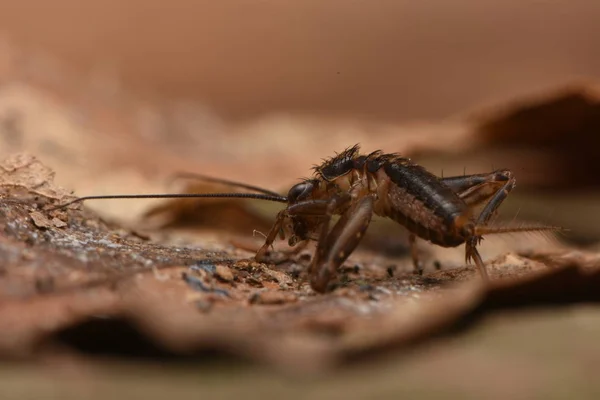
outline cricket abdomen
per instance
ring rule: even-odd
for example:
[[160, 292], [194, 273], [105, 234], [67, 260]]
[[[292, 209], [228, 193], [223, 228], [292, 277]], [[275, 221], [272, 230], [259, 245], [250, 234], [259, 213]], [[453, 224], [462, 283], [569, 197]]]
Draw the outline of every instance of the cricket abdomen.
[[379, 180], [388, 180], [387, 184], [379, 185], [382, 190], [378, 197], [383, 203], [381, 207], [376, 207], [381, 213], [406, 227], [410, 232], [423, 239], [444, 247], [454, 247], [464, 243], [465, 239], [462, 224], [467, 221], [468, 208], [455, 192], [445, 185], [433, 174], [406, 159], [386, 161], [377, 173]]

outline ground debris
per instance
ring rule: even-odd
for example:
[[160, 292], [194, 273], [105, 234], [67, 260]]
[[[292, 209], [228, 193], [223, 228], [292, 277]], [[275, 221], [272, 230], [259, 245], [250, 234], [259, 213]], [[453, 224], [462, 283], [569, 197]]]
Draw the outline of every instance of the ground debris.
[[[315, 294], [308, 285], [306, 272], [311, 258], [302, 257], [277, 265], [265, 265], [243, 257], [228, 244], [204, 249], [205, 243], [200, 239], [191, 245], [174, 245], [149, 237], [142, 238], [124, 227], [107, 223], [86, 209], [73, 208], [48, 214], [35, 202], [36, 189], [32, 188], [19, 202], [0, 202], [0, 256], [4, 260], [0, 285], [0, 325], [3, 329], [0, 345], [0, 357], [36, 357], [55, 350], [58, 341], [61, 349], [86, 354], [111, 354], [126, 358], [132, 355], [180, 358], [197, 357], [205, 352], [220, 352], [297, 371], [318, 371], [416, 344], [470, 323], [491, 310], [505, 307], [550, 304], [556, 299], [557, 282], [562, 282], [560, 302], [597, 301], [598, 259], [571, 252], [544, 254], [538, 252], [500, 255], [488, 263], [490, 276], [496, 280], [491, 288], [483, 288], [474, 267], [461, 267], [418, 276], [402, 272], [411, 261], [406, 258], [374, 260], [370, 254], [357, 251], [347, 265], [341, 269], [337, 288], [326, 295]], [[42, 187], [48, 193], [60, 193], [48, 180]], [[53, 205], [65, 199], [57, 195], [46, 201]], [[121, 332], [110, 342], [106, 341], [107, 332]], [[33, 162], [20, 167], [38, 169], [40, 164]], [[392, 274], [384, 266], [397, 265]], [[36, 175], [31, 171], [22, 171], [24, 176]]]
[[234, 276], [230, 268], [226, 266], [222, 265], [217, 265], [215, 268], [215, 275], [221, 280], [226, 282], [230, 282], [234, 280]]
[[29, 214], [31, 218], [35, 225], [39, 228], [49, 228], [53, 225], [51, 221], [46, 216], [41, 213], [37, 211], [34, 211]]
[[182, 273], [182, 279], [193, 289], [197, 291], [208, 293], [213, 293], [224, 296], [229, 296], [229, 293], [225, 290], [217, 288], [212, 288], [205, 284], [200, 278], [190, 275], [186, 273]]
[[63, 201], [75, 198], [66, 190], [57, 186], [53, 183], [54, 177], [54, 172], [43, 164], [33, 156], [23, 153], [19, 153], [7, 158], [0, 166], [0, 193], [11, 199], [19, 199], [28, 200], [34, 203], [38, 203], [44, 199]]
[[67, 226], [67, 223], [63, 221], [56, 217], [50, 219], [40, 212], [38, 211], [34, 211], [29, 214], [31, 218], [35, 225], [39, 228], [49, 228], [53, 227], [58, 228], [62, 228]]

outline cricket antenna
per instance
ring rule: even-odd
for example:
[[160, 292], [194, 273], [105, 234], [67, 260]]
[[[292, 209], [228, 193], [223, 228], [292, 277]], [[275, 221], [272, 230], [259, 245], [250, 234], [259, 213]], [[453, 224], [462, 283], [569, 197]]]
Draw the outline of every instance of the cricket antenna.
[[254, 191], [260, 193], [276, 197], [281, 195], [273, 191], [256, 186], [248, 184], [230, 180], [219, 178], [217, 178], [197, 173], [187, 172], [179, 172], [172, 175], [170, 179], [185, 179], [196, 180], [221, 184], [233, 187], [236, 187]]
[[51, 208], [47, 209], [48, 212], [64, 208], [73, 204], [89, 200], [118, 199], [170, 199], [193, 198], [235, 198], [254, 199], [270, 201], [274, 202], [287, 203], [287, 197], [276, 194], [271, 195], [258, 193], [182, 193], [180, 194], [146, 194], [124, 195], [108, 195], [86, 196], [77, 198], [73, 200]]

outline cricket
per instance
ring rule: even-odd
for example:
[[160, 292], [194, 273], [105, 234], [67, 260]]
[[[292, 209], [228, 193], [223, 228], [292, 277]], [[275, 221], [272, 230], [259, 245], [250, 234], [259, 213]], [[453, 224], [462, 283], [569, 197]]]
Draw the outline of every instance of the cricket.
[[[379, 150], [362, 155], [358, 143], [315, 166], [313, 176], [292, 186], [286, 196], [254, 185], [189, 173], [191, 177], [247, 190], [251, 193], [203, 193], [85, 196], [46, 210], [53, 211], [85, 200], [148, 198], [235, 198], [257, 199], [287, 204], [279, 211], [264, 243], [254, 256], [257, 262], [270, 263], [270, 250], [277, 239], [287, 239], [290, 247], [299, 248], [311, 241], [316, 241], [316, 248], [308, 270], [311, 289], [321, 293], [327, 292], [335, 279], [339, 268], [356, 248], [364, 235], [374, 215], [391, 219], [408, 230], [412, 261], [415, 274], [423, 274], [423, 267], [417, 254], [415, 242], [419, 238], [441, 247], [455, 247], [465, 244], [465, 261], [476, 265], [482, 279], [487, 283], [489, 279], [486, 267], [477, 248], [484, 235], [536, 231], [556, 231], [562, 229], [554, 226], [496, 227], [488, 225], [499, 207], [516, 185], [516, 179], [509, 169], [500, 169], [487, 173], [446, 177], [439, 177], [407, 158], [395, 153], [385, 153]], [[340, 217], [333, 223], [334, 216]]]

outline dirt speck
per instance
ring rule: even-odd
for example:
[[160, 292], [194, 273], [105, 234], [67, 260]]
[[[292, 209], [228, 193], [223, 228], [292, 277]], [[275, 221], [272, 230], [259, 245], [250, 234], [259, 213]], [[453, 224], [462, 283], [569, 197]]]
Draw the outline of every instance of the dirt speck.
[[230, 282], [234, 280], [234, 276], [233, 273], [230, 268], [224, 265], [216, 265], [215, 270], [215, 275], [221, 280], [226, 282]]

